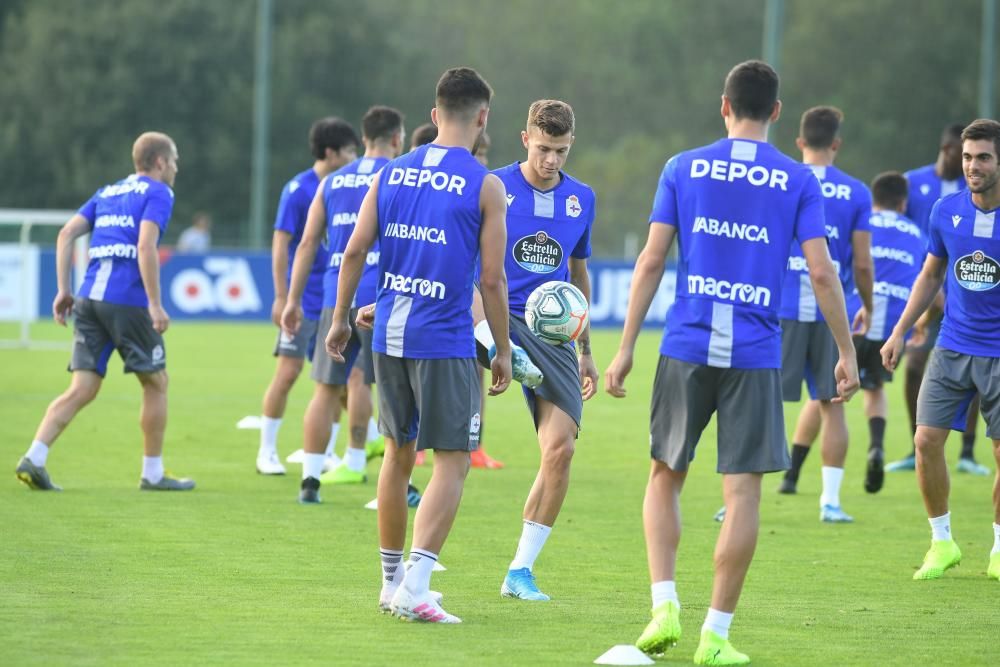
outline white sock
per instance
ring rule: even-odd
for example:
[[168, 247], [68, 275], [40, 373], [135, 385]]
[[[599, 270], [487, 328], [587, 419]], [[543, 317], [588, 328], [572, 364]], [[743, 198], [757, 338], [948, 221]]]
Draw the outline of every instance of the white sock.
[[345, 462], [349, 470], [356, 472], [364, 472], [366, 465], [366, 453], [364, 449], [357, 449], [352, 447], [348, 447], [345, 452], [344, 462]]
[[840, 507], [840, 490], [844, 472], [843, 468], [839, 468], [827, 466], [822, 466], [822, 483], [823, 489], [820, 500], [821, 505], [829, 505], [835, 507]]
[[405, 573], [402, 584], [415, 596], [429, 591], [430, 579], [434, 564], [437, 562], [437, 554], [421, 549], [411, 549], [409, 560], [406, 564]]
[[305, 479], [309, 477], [319, 479], [323, 472], [325, 458], [325, 454], [315, 454], [306, 452], [304, 454], [302, 468], [302, 478]]
[[994, 545], [992, 549], [991, 554], [1000, 553], [1000, 524], [994, 523], [993, 526], [995, 537]]
[[474, 337], [479, 342], [488, 350], [489, 350], [496, 344], [491, 330], [487, 321], [484, 320], [474, 327]]
[[164, 477], [164, 470], [162, 456], [152, 457], [143, 456], [142, 477], [152, 484], [158, 483]]
[[324, 454], [327, 456], [335, 457], [335, 447], [339, 433], [340, 425], [339, 421], [332, 424], [330, 437]]
[[383, 585], [395, 587], [398, 587], [402, 581], [404, 573], [403, 562], [403, 551], [381, 548], [380, 552], [383, 576]]
[[40, 467], [44, 467], [46, 464], [49, 448], [46, 444], [38, 440], [33, 440], [31, 445], [25, 455], [33, 464]]
[[513, 570], [524, 568], [532, 569], [535, 561], [553, 528], [532, 521], [524, 520], [522, 532], [514, 559], [510, 563], [509, 569]]
[[728, 639], [728, 633], [733, 617], [733, 613], [728, 613], [709, 608], [702, 630], [709, 630], [717, 634], [724, 639]]
[[259, 454], [268, 454], [272, 452], [276, 452], [276, 445], [278, 433], [283, 420], [282, 418], [270, 418], [266, 416], [262, 416], [261, 420]]
[[377, 422], [373, 416], [369, 420], [366, 438], [366, 442], [370, 442], [378, 439], [381, 435], [379, 431]]
[[675, 581], [661, 581], [655, 582], [651, 585], [652, 601], [652, 608], [655, 609], [667, 602], [673, 602], [680, 608], [679, 601], [676, 591]]
[[938, 541], [943, 540], [952, 540], [950, 524], [950, 512], [941, 516], [928, 519], [932, 530], [932, 540]]

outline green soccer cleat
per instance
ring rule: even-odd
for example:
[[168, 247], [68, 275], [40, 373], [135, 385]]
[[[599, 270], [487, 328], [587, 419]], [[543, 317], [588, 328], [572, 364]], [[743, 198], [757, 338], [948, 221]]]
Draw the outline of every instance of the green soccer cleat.
[[735, 650], [728, 640], [709, 630], [703, 630], [700, 642], [693, 659], [694, 663], [698, 665], [720, 666], [737, 665], [745, 665], [750, 663], [750, 657]]
[[668, 601], [652, 610], [652, 619], [636, 642], [635, 646], [648, 655], [662, 655], [667, 649], [676, 645], [681, 636], [681, 630], [678, 604], [672, 601]]
[[991, 553], [990, 562], [987, 571], [987, 576], [992, 579], [996, 579], [1000, 582], [1000, 552]]
[[330, 471], [323, 474], [320, 478], [321, 482], [332, 484], [360, 484], [367, 482], [367, 476], [364, 471], [356, 472], [347, 467], [345, 462]]
[[380, 436], [374, 440], [369, 441], [365, 443], [366, 461], [370, 461], [374, 458], [383, 457], [385, 452], [385, 441], [384, 436]]
[[952, 539], [948, 540], [933, 540], [930, 548], [926, 554], [921, 568], [913, 576], [913, 580], [929, 580], [941, 578], [945, 571], [961, 563], [961, 554], [958, 544]]

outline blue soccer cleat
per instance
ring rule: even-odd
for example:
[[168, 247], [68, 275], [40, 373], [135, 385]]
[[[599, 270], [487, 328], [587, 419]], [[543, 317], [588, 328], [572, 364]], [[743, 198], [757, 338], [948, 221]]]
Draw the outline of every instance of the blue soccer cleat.
[[832, 523], [853, 523], [853, 517], [845, 513], [840, 506], [835, 506], [826, 504], [821, 507], [820, 518], [821, 522]]
[[551, 598], [540, 591], [535, 583], [535, 577], [529, 568], [522, 568], [509, 570], [505, 578], [501, 588], [501, 596], [526, 600], [537, 601], [547, 601]]

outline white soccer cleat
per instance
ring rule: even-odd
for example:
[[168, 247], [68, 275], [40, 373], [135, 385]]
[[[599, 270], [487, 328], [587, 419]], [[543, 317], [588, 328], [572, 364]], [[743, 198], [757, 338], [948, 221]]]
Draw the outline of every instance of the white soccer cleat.
[[390, 608], [392, 613], [402, 619], [419, 622], [453, 624], [457, 624], [463, 622], [459, 618], [446, 612], [435, 599], [432, 592], [428, 591], [418, 596], [413, 595], [406, 587], [401, 585], [396, 590], [391, 599]]
[[[379, 605], [380, 612], [385, 613], [391, 613], [391, 603], [394, 595], [399, 588], [399, 585], [392, 586], [384, 583], [380, 592]], [[439, 605], [444, 596], [439, 592], [431, 590], [429, 592], [433, 600]]]
[[256, 468], [259, 474], [266, 475], [286, 475], [286, 468], [281, 464], [276, 452], [272, 451], [268, 453], [259, 453], [256, 462]]

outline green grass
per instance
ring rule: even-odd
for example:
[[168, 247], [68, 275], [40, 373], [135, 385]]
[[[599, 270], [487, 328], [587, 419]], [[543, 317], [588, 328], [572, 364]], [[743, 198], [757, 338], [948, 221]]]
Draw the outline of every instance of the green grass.
[[[270, 326], [176, 323], [167, 336], [171, 388], [166, 460], [168, 469], [196, 478], [199, 488], [190, 494], [149, 494], [136, 491], [140, 468], [137, 381], [121, 374], [116, 360], [97, 401], [83, 412], [54, 447], [48, 466], [63, 494], [29, 492], [11, 475], [48, 403], [67, 384], [67, 351], [0, 351], [0, 452], [9, 472], [0, 490], [0, 665], [131, 664], [586, 665], [613, 644], [635, 641], [648, 617], [649, 599], [640, 511], [648, 465], [648, 402], [659, 335], [644, 333], [627, 400], [616, 401], [602, 393], [587, 405], [566, 506], [536, 569], [540, 584], [555, 600], [545, 605], [500, 599], [498, 589], [519, 535], [521, 506], [537, 467], [537, 446], [518, 391], [488, 401], [484, 440], [491, 454], [508, 463], [504, 471], [471, 471], [458, 520], [441, 557], [450, 570], [434, 575], [434, 587], [446, 594], [446, 608], [466, 621], [459, 627], [432, 627], [400, 622], [374, 611], [380, 582], [374, 512], [362, 509], [375, 487], [326, 489], [321, 507], [297, 505], [297, 466], [284, 478], [263, 478], [253, 471], [257, 432], [235, 430], [237, 419], [256, 412], [273, 368]], [[844, 506], [858, 521], [850, 527], [818, 523], [819, 460], [812, 455], [795, 498], [776, 495], [777, 476], [766, 477], [760, 541], [733, 627], [734, 643], [759, 665], [997, 665], [999, 584], [984, 577], [992, 537], [991, 478], [953, 477], [954, 532], [964, 552], [964, 564], [941, 581], [918, 583], [909, 580], [929, 543], [929, 530], [912, 474], [889, 475], [884, 492], [872, 497], [861, 491], [866, 431], [859, 399], [848, 407], [854, 441], [845, 478]], [[721, 479], [714, 473], [714, 425], [704, 439], [683, 497], [685, 528], [677, 567], [685, 637], [664, 662], [689, 665], [709, 598]], [[298, 446], [309, 381], [303, 379], [295, 388], [279, 443], [283, 455]], [[891, 457], [909, 449], [899, 384], [892, 386], [887, 446]], [[599, 334], [593, 347], [603, 369], [617, 344], [617, 334]], [[68, 339], [70, 334], [41, 325], [35, 335]], [[417, 468], [416, 481], [423, 488], [431, 471]], [[952, 437], [947, 458], [957, 459], [957, 437]], [[980, 439], [979, 457], [989, 461], [986, 439]]]

